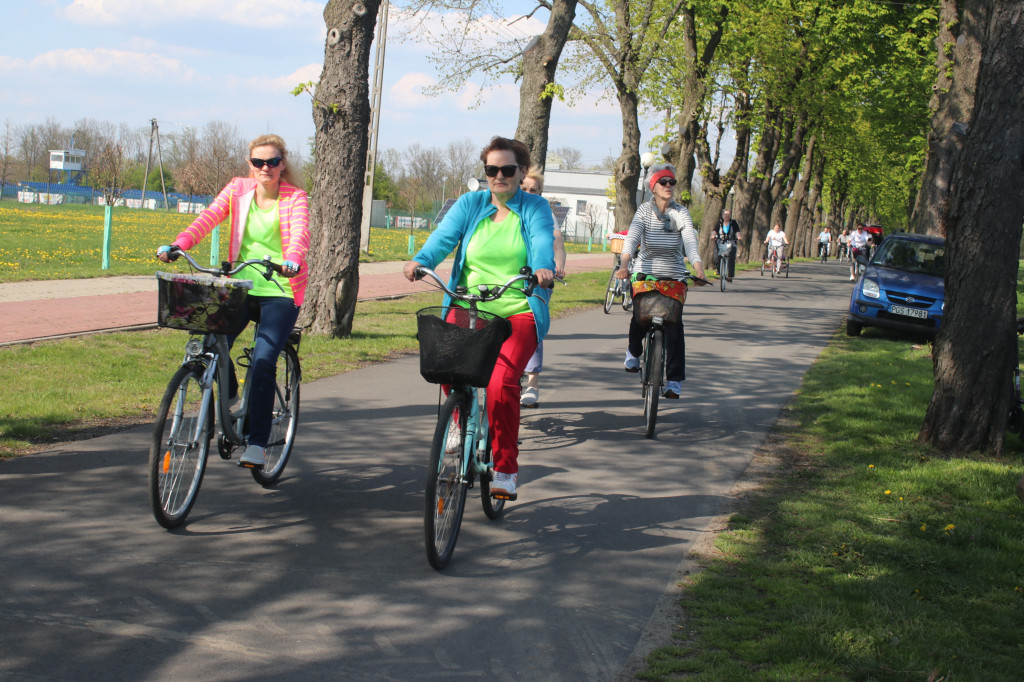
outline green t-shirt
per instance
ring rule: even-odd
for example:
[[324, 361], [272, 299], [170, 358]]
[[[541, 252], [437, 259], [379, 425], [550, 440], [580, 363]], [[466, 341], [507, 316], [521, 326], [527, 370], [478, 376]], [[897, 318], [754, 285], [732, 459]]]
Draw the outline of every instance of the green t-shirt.
[[[282, 248], [278, 201], [272, 208], [264, 210], [258, 207], [254, 199], [250, 207], [239, 255], [240, 260], [261, 259], [268, 255], [274, 263], [282, 263], [284, 259]], [[254, 282], [250, 294], [259, 296], [295, 298], [288, 280], [275, 272], [270, 282], [254, 269], [248, 268], [238, 275]], [[283, 293], [273, 281], [280, 283]]]
[[[505, 219], [496, 223], [489, 217], [483, 218], [477, 226], [467, 246], [466, 256], [459, 283], [476, 292], [477, 285], [489, 285], [502, 284], [517, 274], [527, 262], [527, 247], [522, 234], [520, 217], [511, 210]], [[480, 309], [503, 317], [530, 312], [526, 296], [520, 291], [511, 289], [498, 300], [479, 304]]]

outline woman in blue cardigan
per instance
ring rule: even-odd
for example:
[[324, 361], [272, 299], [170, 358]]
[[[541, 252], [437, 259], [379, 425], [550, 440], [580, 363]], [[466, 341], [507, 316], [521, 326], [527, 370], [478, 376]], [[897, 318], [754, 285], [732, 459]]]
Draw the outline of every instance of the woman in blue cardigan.
[[[507, 318], [513, 332], [503, 345], [487, 389], [487, 409], [493, 437], [494, 480], [491, 484], [491, 496], [512, 500], [517, 499], [518, 437], [520, 418], [519, 381], [528, 361], [547, 332], [550, 321], [547, 304], [554, 275], [553, 220], [549, 204], [544, 198], [521, 191], [520, 184], [530, 166], [530, 153], [525, 144], [516, 140], [495, 136], [480, 154], [487, 179], [488, 191], [471, 192], [461, 196], [423, 247], [404, 267], [403, 274], [412, 282], [415, 278], [415, 269], [421, 265], [433, 269], [454, 250], [455, 256], [449, 287], [503, 283], [517, 274], [523, 266], [529, 266], [537, 277], [540, 286], [532, 298], [512, 290], [496, 301], [480, 304], [480, 309]], [[445, 296], [444, 306], [451, 303], [450, 297]]]

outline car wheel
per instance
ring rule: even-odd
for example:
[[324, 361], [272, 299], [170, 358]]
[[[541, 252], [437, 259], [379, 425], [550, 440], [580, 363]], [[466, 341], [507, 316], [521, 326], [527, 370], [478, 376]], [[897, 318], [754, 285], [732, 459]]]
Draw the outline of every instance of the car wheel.
[[860, 336], [863, 326], [858, 322], [848, 319], [846, 325], [846, 332], [848, 336]]

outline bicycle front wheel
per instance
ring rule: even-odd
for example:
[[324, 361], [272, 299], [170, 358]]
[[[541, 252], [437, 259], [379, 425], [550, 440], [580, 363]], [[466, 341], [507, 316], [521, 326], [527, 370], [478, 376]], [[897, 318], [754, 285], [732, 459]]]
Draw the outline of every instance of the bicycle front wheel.
[[265, 451], [266, 457], [264, 468], [250, 468], [253, 478], [263, 486], [270, 486], [279, 479], [284, 470], [290, 456], [295, 437], [299, 415], [299, 409], [301, 370], [297, 353], [290, 344], [285, 346], [278, 359], [276, 370], [275, 395], [271, 431]]
[[646, 390], [644, 398], [645, 438], [653, 438], [657, 417], [658, 406], [664, 375], [665, 360], [664, 335], [660, 330], [653, 330], [648, 337], [648, 343], [645, 355], [647, 363], [646, 382]]
[[724, 292], [726, 289], [726, 278], [728, 271], [728, 259], [724, 257], [720, 258], [719, 265], [720, 290]]
[[162, 526], [169, 529], [180, 525], [186, 518], [196, 499], [203, 477], [213, 430], [210, 423], [199, 429], [200, 419], [209, 420], [210, 414], [200, 414], [204, 391], [201, 385], [202, 367], [183, 365], [178, 369], [167, 388], [159, 408], [150, 450], [148, 480], [150, 502], [155, 519]]
[[442, 408], [432, 443], [425, 489], [425, 510], [424, 523], [426, 552], [428, 561], [433, 568], [440, 570], [447, 565], [453, 553], [461, 525], [467, 491], [467, 485], [462, 476], [462, 464], [465, 453], [466, 427], [470, 404], [468, 396], [464, 391], [452, 390]]
[[[493, 468], [486, 473], [480, 476], [480, 485], [481, 499], [483, 510], [488, 519], [494, 520], [499, 518], [503, 512], [506, 500], [491, 497], [490, 492], [490, 486], [493, 479]], [[485, 454], [483, 458], [484, 463], [490, 463], [492, 460], [492, 441], [489, 433]]]
[[604, 313], [609, 314], [614, 302], [615, 297], [618, 291], [618, 280], [616, 277], [616, 271], [614, 268], [610, 275], [606, 291], [604, 302]]

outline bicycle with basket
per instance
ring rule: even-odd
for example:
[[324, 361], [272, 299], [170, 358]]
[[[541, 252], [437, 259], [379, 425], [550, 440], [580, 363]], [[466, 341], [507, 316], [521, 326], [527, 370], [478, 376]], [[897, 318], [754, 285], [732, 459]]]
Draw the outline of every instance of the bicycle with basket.
[[631, 288], [628, 281], [620, 279], [615, 275], [621, 267], [621, 254], [624, 248], [625, 238], [625, 233], [616, 233], [609, 241], [610, 249], [614, 256], [613, 264], [606, 290], [604, 305], [604, 312], [608, 315], [616, 301], [621, 303], [623, 310], [630, 311], [633, 305]]
[[[268, 280], [282, 268], [267, 258], [248, 260], [237, 264], [223, 263], [220, 268], [203, 268], [186, 252], [172, 246], [172, 259], [182, 255], [193, 269], [205, 274], [157, 273], [159, 291], [158, 326], [190, 332], [182, 362], [169, 383], [159, 407], [150, 448], [148, 474], [149, 497], [155, 520], [168, 529], [183, 523], [196, 499], [205, 472], [211, 439], [218, 432], [218, 452], [223, 459], [230, 459], [234, 450], [247, 444], [251, 357], [255, 344], [246, 345], [238, 359], [239, 366], [248, 367], [238, 404], [233, 410], [227, 392], [232, 370], [229, 340], [241, 332], [247, 323], [247, 297], [253, 281], [229, 278], [248, 267], [255, 267]], [[284, 471], [293, 447], [298, 420], [301, 371], [298, 355], [302, 332], [294, 329], [278, 359], [273, 421], [264, 467], [249, 469], [254, 479], [266, 487], [276, 482]]]
[[442, 391], [448, 391], [440, 407], [430, 451], [425, 488], [424, 530], [427, 559], [431, 566], [440, 571], [451, 559], [460, 530], [468, 490], [478, 482], [484, 515], [491, 520], [501, 517], [507, 498], [492, 496], [490, 487], [493, 477], [489, 421], [486, 406], [486, 389], [502, 345], [510, 333], [509, 323], [503, 318], [478, 309], [477, 304], [498, 299], [521, 281], [527, 284], [521, 290], [529, 297], [537, 281], [528, 267], [502, 285], [479, 286], [477, 293], [470, 293], [464, 286], [452, 291], [433, 270], [420, 265], [416, 270], [417, 279], [426, 277], [455, 300], [467, 303], [468, 307], [456, 305], [425, 308], [417, 312], [417, 335], [420, 346], [420, 373], [428, 382], [442, 385]]
[[640, 364], [641, 393], [644, 403], [645, 438], [653, 438], [657, 419], [659, 401], [666, 381], [665, 323], [682, 324], [682, 311], [688, 288], [687, 281], [705, 281], [693, 276], [682, 278], [661, 278], [644, 282], [642, 276], [634, 285], [633, 296], [634, 300], [633, 317], [646, 330]]

